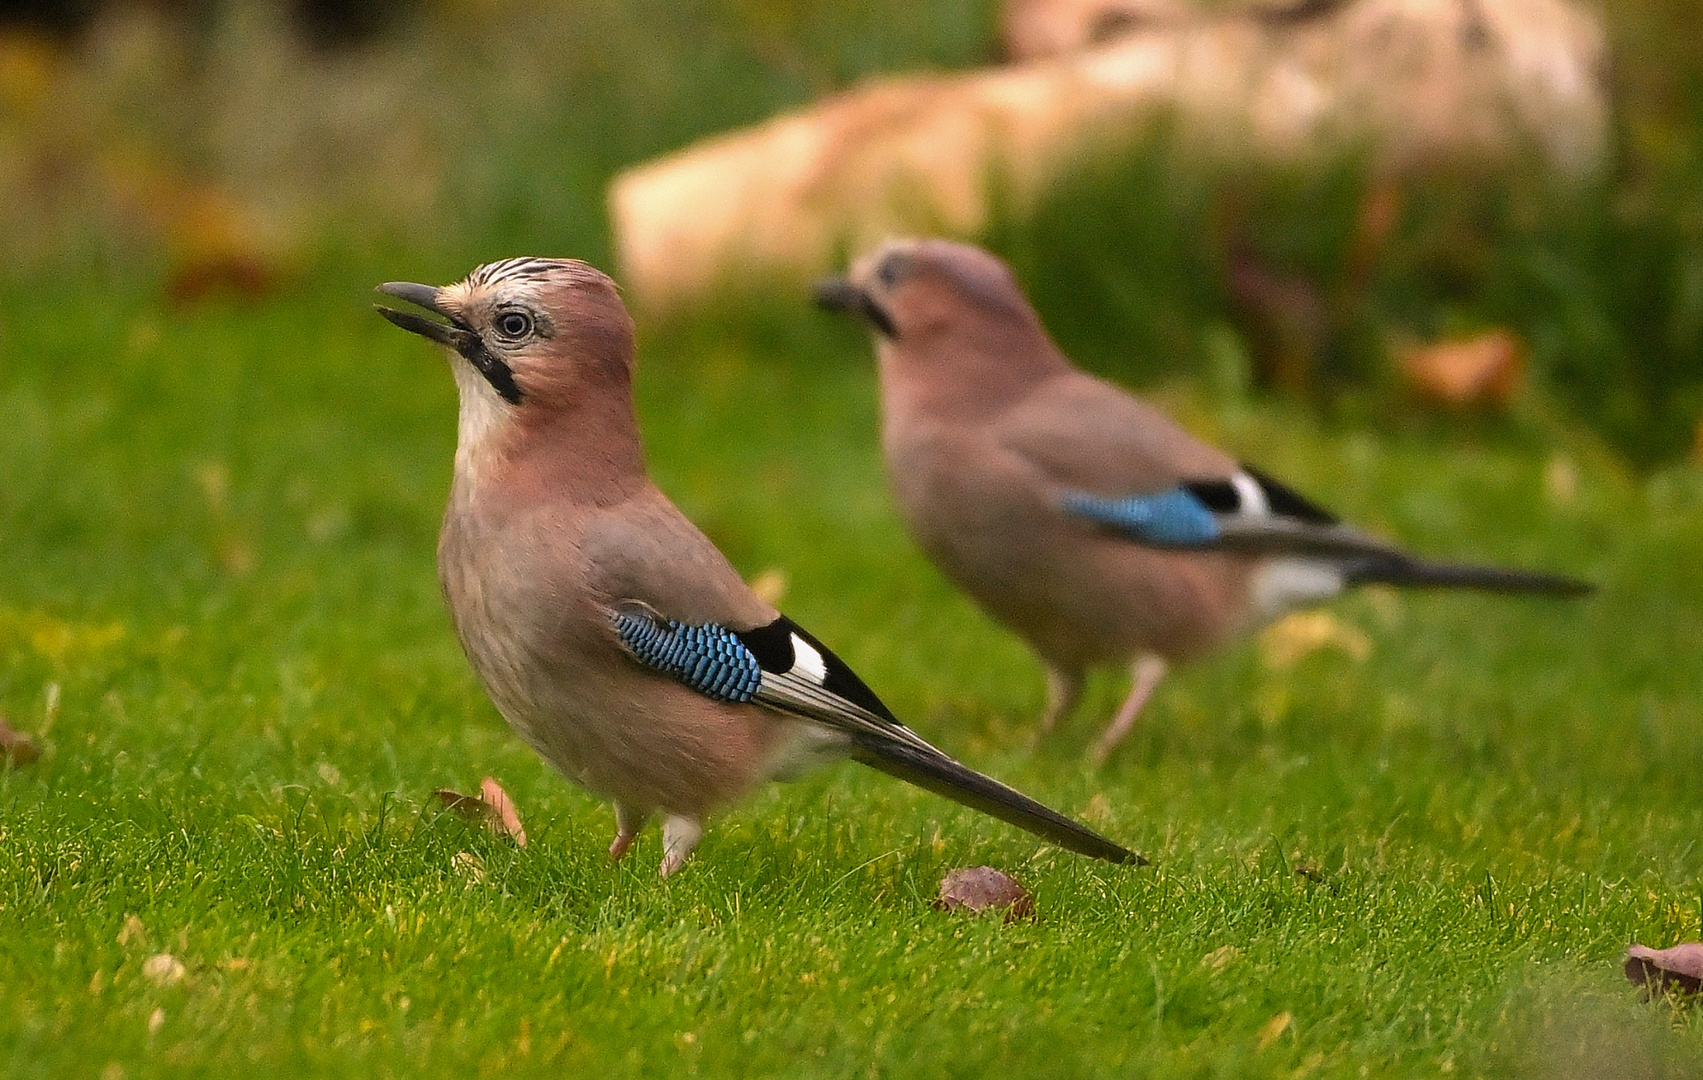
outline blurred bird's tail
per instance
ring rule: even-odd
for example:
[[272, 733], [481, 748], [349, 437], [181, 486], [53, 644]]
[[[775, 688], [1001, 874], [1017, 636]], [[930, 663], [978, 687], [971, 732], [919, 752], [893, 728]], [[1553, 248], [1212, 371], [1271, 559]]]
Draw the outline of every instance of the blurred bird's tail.
[[901, 742], [857, 738], [853, 757], [863, 764], [977, 810], [1032, 833], [1070, 851], [1119, 864], [1145, 865], [1147, 860], [988, 776], [975, 772], [942, 753]]
[[1379, 584], [1421, 588], [1458, 588], [1497, 593], [1543, 595], [1557, 597], [1575, 597], [1587, 595], [1595, 591], [1596, 585], [1566, 577], [1481, 566], [1428, 562], [1395, 553], [1367, 555], [1343, 560], [1340, 565], [1346, 585]]

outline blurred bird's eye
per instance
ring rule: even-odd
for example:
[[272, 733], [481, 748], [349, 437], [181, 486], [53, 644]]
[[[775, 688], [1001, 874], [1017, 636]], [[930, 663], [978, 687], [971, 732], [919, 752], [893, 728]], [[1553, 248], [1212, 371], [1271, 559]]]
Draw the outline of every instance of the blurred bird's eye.
[[509, 311], [499, 315], [495, 322], [495, 327], [501, 336], [511, 339], [519, 339], [527, 336], [533, 331], [533, 321], [527, 314], [517, 311]]
[[883, 286], [890, 289], [896, 286], [905, 275], [908, 265], [908, 261], [902, 253], [894, 253], [883, 260], [878, 266], [876, 272], [878, 278]]

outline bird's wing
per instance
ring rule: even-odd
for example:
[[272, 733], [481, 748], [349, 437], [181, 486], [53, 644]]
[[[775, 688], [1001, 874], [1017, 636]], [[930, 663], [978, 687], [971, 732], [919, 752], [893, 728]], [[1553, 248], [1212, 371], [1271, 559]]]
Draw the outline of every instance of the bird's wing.
[[609, 617], [617, 639], [633, 660], [702, 694], [725, 702], [754, 704], [831, 729], [848, 738], [859, 761], [1025, 829], [1075, 852], [1119, 863], [1139, 860], [1134, 854], [1009, 787], [957, 763], [897, 720], [857, 675], [820, 642], [784, 615], [755, 628], [739, 630], [714, 623], [687, 623], [667, 617], [650, 605], [629, 600], [613, 609]]
[[1227, 478], [1185, 480], [1155, 492], [1115, 495], [1065, 487], [1056, 494], [1061, 509], [1147, 546], [1187, 550], [1224, 550], [1255, 554], [1278, 554], [1332, 558], [1401, 555], [1400, 549], [1346, 525], [1305, 498], [1254, 469], [1244, 466]]
[[999, 442], [1044, 476], [1052, 499], [1061, 510], [1147, 546], [1192, 550], [1228, 550], [1251, 553], [1326, 556], [1385, 556], [1397, 549], [1348, 526], [1298, 493], [1189, 434], [1161, 411], [1119, 388], [1079, 372], [1048, 382], [997, 420]]
[[1239, 469], [1235, 459], [1192, 435], [1154, 406], [1107, 382], [1073, 370], [1046, 380], [992, 420], [991, 433], [1003, 450], [1020, 456], [1055, 485], [1110, 494], [1156, 493], [1187, 479], [1226, 479]]

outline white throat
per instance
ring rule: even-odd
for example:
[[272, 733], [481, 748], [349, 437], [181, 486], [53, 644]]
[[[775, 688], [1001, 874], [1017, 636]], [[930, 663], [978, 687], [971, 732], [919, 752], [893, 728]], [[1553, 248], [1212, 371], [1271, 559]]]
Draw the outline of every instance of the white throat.
[[457, 479], [474, 480], [494, 451], [494, 438], [507, 421], [512, 408], [471, 364], [459, 355], [451, 355], [451, 365], [459, 395], [458, 440], [455, 461]]

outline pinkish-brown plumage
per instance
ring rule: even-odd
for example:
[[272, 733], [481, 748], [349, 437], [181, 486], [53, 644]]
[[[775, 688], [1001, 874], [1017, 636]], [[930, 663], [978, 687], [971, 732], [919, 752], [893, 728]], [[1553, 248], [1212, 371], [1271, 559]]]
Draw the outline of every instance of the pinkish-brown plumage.
[[[1049, 701], [1041, 726], [1049, 728], [1075, 705], [1088, 668], [1133, 662], [1133, 688], [1094, 750], [1103, 758], [1126, 733], [1169, 665], [1200, 657], [1277, 614], [1333, 596], [1348, 584], [1371, 581], [1560, 593], [1578, 592], [1577, 583], [1534, 575], [1424, 563], [1346, 527], [1187, 432], [1149, 403], [1076, 369], [1053, 343], [1005, 264], [979, 248], [940, 240], [894, 240], [856, 263], [848, 277], [822, 283], [818, 296], [824, 306], [861, 315], [875, 328], [882, 399], [882, 441], [889, 479], [899, 511], [916, 542], [943, 572], [999, 621], [1024, 638], [1047, 665]], [[1194, 481], [1217, 484], [1239, 505], [1250, 548], [1173, 550], [1140, 543], [1071, 508], [1074, 498], [1118, 499], [1167, 492]], [[1303, 508], [1301, 519], [1285, 515], [1284, 506]]]
[[[632, 400], [633, 330], [611, 280], [584, 263], [568, 260], [516, 259], [481, 267], [463, 282], [443, 288], [392, 282], [383, 291], [435, 311], [447, 324], [381, 307], [389, 320], [448, 347], [460, 398], [458, 447], [438, 554], [439, 574], [458, 637], [498, 710], [522, 738], [563, 774], [615, 803], [619, 829], [611, 854], [622, 856], [651, 814], [664, 815], [664, 874], [678, 868], [696, 843], [707, 815], [762, 783], [819, 760], [850, 754], [902, 775], [883, 752], [935, 779], [986, 781], [973, 795], [997, 803], [1000, 786], [961, 768], [897, 723], [873, 698], [854, 703], [790, 670], [797, 656], [812, 656], [821, 672], [839, 671], [837, 658], [816, 651], [747, 586], [726, 559], [648, 480]], [[710, 629], [729, 650], [747, 648], [728, 636], [768, 630], [771, 657], [761, 674], [769, 697], [725, 701], [658, 666], [617, 629], [617, 612]], [[1005, 818], [1102, 857], [1128, 853], [1013, 793]]]

